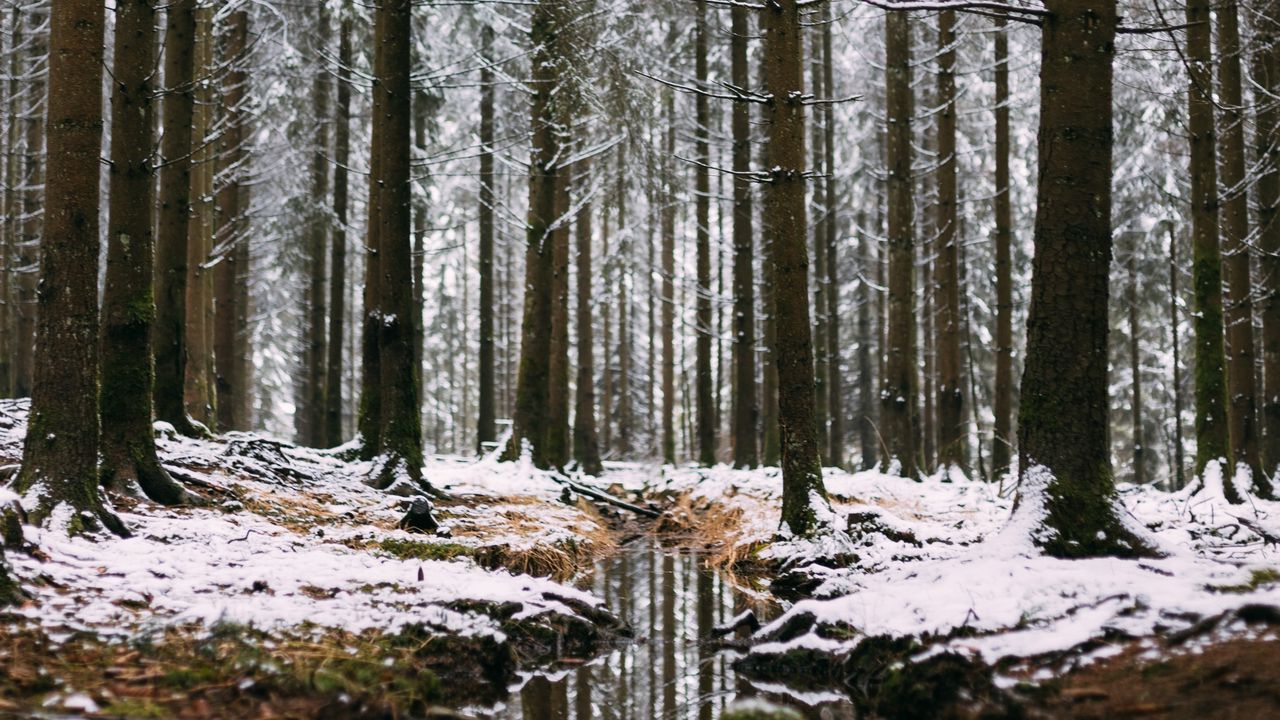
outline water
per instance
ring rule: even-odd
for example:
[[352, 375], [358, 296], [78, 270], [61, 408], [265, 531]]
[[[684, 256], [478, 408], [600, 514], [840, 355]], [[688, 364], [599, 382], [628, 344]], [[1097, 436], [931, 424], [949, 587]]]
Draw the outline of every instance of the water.
[[808, 718], [854, 718], [852, 707], [835, 693], [793, 693], [780, 686], [757, 687], [732, 669], [735, 653], [701, 641], [715, 628], [750, 608], [764, 623], [782, 611], [778, 604], [743, 591], [721, 573], [706, 569], [698, 555], [663, 549], [649, 539], [641, 539], [604, 561], [580, 584], [603, 598], [610, 610], [628, 622], [635, 631], [635, 640], [624, 642], [603, 655], [575, 667], [532, 676], [509, 699], [506, 705], [481, 713], [485, 717], [504, 720], [672, 720], [681, 719], [714, 720], [736, 698], [759, 696], [797, 709]]

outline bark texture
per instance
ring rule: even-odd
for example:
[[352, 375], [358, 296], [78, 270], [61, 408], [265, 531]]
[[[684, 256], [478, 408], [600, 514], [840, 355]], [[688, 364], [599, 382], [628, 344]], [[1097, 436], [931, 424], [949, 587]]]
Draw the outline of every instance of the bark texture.
[[[758, 464], [757, 429], [759, 411], [756, 393], [756, 360], [754, 264], [753, 209], [751, 184], [744, 174], [750, 172], [751, 146], [750, 104], [737, 101], [732, 107], [733, 219], [733, 417], [732, 426], [734, 467], [753, 468]], [[730, 45], [731, 67], [731, 83], [742, 89], [749, 87], [748, 45], [750, 29], [747, 8], [735, 6], [731, 11]]]
[[1108, 437], [1107, 365], [1109, 274], [1111, 256], [1112, 67], [1117, 19], [1116, 0], [1049, 0], [1043, 30], [1039, 140], [1039, 182], [1027, 348], [1019, 426], [1020, 468], [1024, 478], [1019, 503], [1027, 502], [1027, 491], [1042, 493], [1045, 513], [1032, 541], [1056, 557], [1137, 556], [1151, 552], [1121, 521], [1110, 467]]
[[777, 319], [777, 358], [779, 393], [779, 426], [783, 481], [782, 520], [794, 535], [805, 536], [817, 531], [816, 504], [826, 502], [818, 446], [818, 430], [815, 412], [814, 363], [809, 306], [804, 130], [803, 69], [800, 15], [796, 0], [781, 0], [763, 11], [765, 58], [765, 90], [770, 97], [765, 109], [768, 130], [767, 155], [770, 178], [765, 190], [765, 212], [772, 245], [767, 261], [773, 268], [775, 287], [773, 309]]

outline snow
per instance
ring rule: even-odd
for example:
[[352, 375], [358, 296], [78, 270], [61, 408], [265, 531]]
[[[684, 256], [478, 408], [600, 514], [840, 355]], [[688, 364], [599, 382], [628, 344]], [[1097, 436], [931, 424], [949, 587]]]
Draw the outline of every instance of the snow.
[[[107, 637], [126, 637], [161, 626], [241, 624], [270, 631], [294, 628], [395, 631], [411, 623], [458, 635], [503, 637], [497, 622], [483, 613], [456, 609], [459, 601], [521, 604], [516, 620], [546, 613], [576, 614], [564, 600], [598, 606], [598, 598], [552, 580], [486, 569], [464, 556], [446, 560], [401, 559], [379, 549], [379, 543], [388, 539], [481, 548], [532, 548], [568, 540], [587, 546], [600, 531], [595, 516], [555, 501], [559, 487], [544, 475], [516, 465], [434, 458], [426, 466], [427, 479], [459, 501], [444, 518], [464, 526], [448, 540], [394, 529], [408, 501], [364, 485], [375, 463], [342, 461], [335, 451], [313, 451], [248, 433], [230, 433], [212, 441], [166, 435], [157, 440], [163, 463], [181, 479], [196, 480], [215, 498], [207, 507], [162, 508], [141, 500], [115, 508], [133, 537], [67, 535], [72, 508], [60, 504], [44, 526], [23, 528], [26, 538], [39, 552], [7, 554], [8, 563], [33, 600], [15, 609], [16, 616], [45, 627], [51, 635], [83, 630]], [[26, 402], [0, 401], [0, 457], [20, 455]], [[0, 506], [37, 497], [38, 489], [22, 498], [3, 488]]]
[[[1122, 521], [1165, 553], [1163, 558], [1143, 560], [1098, 559], [1062, 560], [1044, 556], [1033, 541], [1044, 515], [1043, 490], [1051, 479], [1045, 468], [1033, 468], [1025, 475], [1022, 502], [1014, 513], [1011, 494], [992, 484], [973, 482], [953, 471], [919, 483], [874, 471], [851, 473], [828, 469], [824, 477], [834, 513], [855, 519], [846, 533], [836, 522], [834, 532], [805, 550], [777, 526], [782, 484], [776, 469], [742, 470], [719, 468], [666, 468], [660, 489], [689, 494], [694, 511], [721, 503], [738, 509], [740, 523], [728, 535], [730, 544], [756, 547], [756, 557], [777, 557], [793, 569], [834, 550], [852, 553], [846, 568], [811, 567], [808, 572], [822, 581], [813, 598], [801, 601], [757, 633], [754, 653], [782, 653], [801, 648], [839, 654], [853, 650], [862, 637], [879, 635], [936, 637], [935, 651], [945, 649], [975, 654], [990, 662], [1062, 652], [1107, 638], [1148, 637], [1187, 628], [1198, 621], [1254, 604], [1280, 605], [1280, 583], [1256, 583], [1255, 571], [1272, 571], [1280, 565], [1272, 540], [1280, 535], [1280, 503], [1253, 498], [1234, 506], [1223, 497], [1221, 472], [1211, 467], [1201, 487], [1170, 494], [1149, 486], [1121, 486], [1118, 491]], [[799, 614], [813, 616], [815, 630], [778, 642], [778, 631]], [[844, 626], [856, 632], [846, 633], [819, 635], [822, 626]], [[1237, 487], [1243, 490], [1252, 485], [1236, 474]]]

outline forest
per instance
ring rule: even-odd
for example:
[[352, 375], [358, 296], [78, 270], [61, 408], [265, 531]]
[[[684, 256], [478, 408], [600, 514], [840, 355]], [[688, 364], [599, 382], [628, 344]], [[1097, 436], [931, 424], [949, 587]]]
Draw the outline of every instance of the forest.
[[792, 720], [796, 718], [1250, 718], [1280, 716], [1280, 497], [1280, 0], [7, 0], [0, 8], [0, 716], [56, 718], [408, 718]]

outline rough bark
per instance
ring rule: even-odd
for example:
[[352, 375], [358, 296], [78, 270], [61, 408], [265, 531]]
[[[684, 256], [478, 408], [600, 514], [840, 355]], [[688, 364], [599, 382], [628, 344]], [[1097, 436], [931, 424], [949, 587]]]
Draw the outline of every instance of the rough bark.
[[[1186, 9], [1187, 33], [1186, 52], [1190, 73], [1188, 92], [1194, 303], [1196, 441], [1196, 474], [1200, 475], [1208, 462], [1220, 460], [1229, 466], [1230, 452], [1227, 416], [1222, 286], [1222, 267], [1219, 231], [1215, 128], [1212, 93], [1210, 7], [1209, 0], [1189, 0]], [[1227, 493], [1233, 493], [1233, 484], [1226, 483]]]
[[1039, 145], [1039, 177], [1027, 349], [1019, 424], [1020, 467], [1024, 484], [1020, 492], [1041, 492], [1045, 513], [1032, 540], [1055, 557], [1134, 556], [1151, 553], [1121, 520], [1110, 467], [1108, 437], [1107, 357], [1109, 276], [1111, 256], [1112, 66], [1117, 18], [1116, 0], [1049, 0], [1043, 27]]
[[379, 172], [374, 181], [379, 187], [379, 282], [376, 310], [381, 408], [379, 463], [370, 484], [386, 489], [404, 478], [414, 485], [423, 485], [421, 431], [417, 389], [419, 378], [415, 365], [418, 356], [414, 348], [415, 330], [412, 279], [412, 197], [410, 184], [412, 7], [410, 0], [386, 0], [378, 9], [382, 16], [379, 37], [383, 55], [377, 92], [382, 96], [383, 137], [379, 150]]
[[549, 464], [544, 445], [547, 414], [552, 299], [551, 295], [552, 253], [551, 224], [555, 216], [555, 188], [558, 171], [559, 140], [554, 125], [555, 113], [553, 94], [557, 81], [554, 42], [556, 27], [555, 9], [553, 0], [543, 0], [534, 9], [531, 21], [532, 75], [531, 123], [533, 144], [530, 168], [528, 220], [526, 226], [526, 257], [525, 302], [522, 325], [522, 338], [512, 435], [504, 456], [512, 461], [520, 456], [525, 442], [530, 445], [532, 460], [540, 468]]
[[[1263, 433], [1261, 451], [1265, 471], [1273, 478], [1280, 472], [1280, 216], [1280, 110], [1275, 102], [1261, 102], [1256, 105], [1256, 157], [1260, 167], [1257, 186], [1259, 231], [1257, 240], [1260, 286], [1259, 290], [1263, 335], [1262, 341], [1263, 379]], [[1272, 99], [1280, 92], [1280, 2], [1269, 0], [1258, 9], [1263, 20], [1258, 23], [1254, 68], [1255, 79]]]
[[939, 14], [937, 98], [940, 109], [937, 122], [939, 165], [937, 178], [939, 195], [936, 273], [937, 335], [937, 399], [938, 463], [944, 470], [954, 467], [966, 473], [968, 464], [965, 454], [964, 417], [964, 396], [961, 381], [962, 366], [957, 219], [957, 171], [956, 154], [955, 11], [945, 11]]
[[[360, 343], [361, 361], [360, 395], [356, 428], [360, 437], [360, 456], [364, 459], [371, 459], [381, 451], [381, 428], [382, 406], [380, 379], [380, 349], [377, 330], [379, 322], [376, 314], [381, 282], [380, 261], [380, 191], [377, 182], [369, 181], [368, 194]], [[384, 115], [384, 93], [378, 89], [383, 77], [384, 46], [379, 40], [383, 18], [382, 13], [375, 13], [374, 41], [372, 45], [373, 86], [369, 178], [381, 177], [381, 148], [385, 132], [380, 118]]]
[[814, 504], [825, 501], [815, 408], [813, 350], [809, 309], [805, 169], [803, 86], [803, 62], [800, 15], [796, 0], [781, 0], [763, 11], [765, 59], [765, 90], [771, 98], [766, 106], [768, 137], [766, 152], [771, 175], [765, 191], [766, 226], [773, 242], [767, 261], [773, 268], [775, 287], [773, 309], [777, 319], [777, 359], [779, 390], [779, 422], [783, 483], [782, 520], [794, 535], [805, 536], [818, 530]]
[[334, 137], [334, 151], [333, 234], [330, 251], [329, 316], [328, 326], [324, 431], [325, 445], [335, 447], [343, 442], [342, 424], [343, 404], [342, 380], [343, 374], [346, 302], [346, 230], [348, 221], [349, 179], [347, 168], [350, 158], [352, 23], [349, 13], [344, 11], [340, 20], [337, 91]]
[[38, 30], [43, 20], [43, 11], [33, 10], [27, 15], [31, 27], [37, 29], [32, 34], [29, 55], [29, 66], [33, 75], [29, 91], [30, 102], [26, 110], [22, 184], [24, 189], [22, 204], [23, 224], [17, 250], [18, 273], [16, 304], [17, 315], [14, 366], [14, 394], [18, 397], [30, 397], [32, 393], [35, 337], [37, 317], [37, 267], [40, 262], [42, 218], [41, 206], [43, 195], [40, 189], [44, 182], [45, 109], [46, 85], [44, 77], [35, 70], [36, 65], [47, 57], [47, 45]]
[[[813, 269], [813, 283], [812, 287], [814, 326], [813, 339], [815, 358], [815, 413], [818, 430], [818, 448], [820, 457], [825, 459], [828, 449], [829, 395], [828, 382], [830, 370], [827, 352], [829, 342], [828, 335], [827, 300], [830, 290], [827, 284], [827, 248], [825, 237], [832, 210], [825, 205], [825, 190], [832, 170], [825, 166], [824, 133], [816, 112], [811, 125], [812, 141], [811, 153], [814, 176], [811, 182], [811, 200], [815, 218], [812, 225]], [[809, 63], [811, 83], [809, 92], [816, 97], [825, 98], [830, 94], [823, 84], [820, 36], [813, 33]], [[820, 14], [819, 23], [826, 16]]]
[[[694, 141], [696, 222], [695, 371], [697, 457], [700, 464], [710, 466], [715, 464], [715, 443], [716, 429], [714, 417], [712, 363], [712, 309], [710, 227], [709, 125], [710, 121], [709, 100], [705, 93], [696, 93], [695, 98], [695, 137]], [[695, 71], [698, 84], [705, 87], [708, 80], [708, 50], [706, 22], [706, 0], [697, 0], [695, 32]]]
[[248, 14], [244, 10], [230, 14], [224, 61], [227, 66], [222, 85], [222, 103], [226, 116], [219, 159], [224, 168], [235, 168], [218, 193], [217, 263], [213, 268], [215, 385], [216, 389], [217, 423], [220, 429], [245, 429], [243, 413], [245, 389], [242, 381], [241, 362], [236, 355], [244, 346], [237, 336], [242, 332], [237, 287], [240, 275], [246, 271], [247, 248], [242, 251], [248, 240], [243, 228], [244, 191], [241, 181], [244, 171], [240, 166], [245, 158], [244, 141], [247, 136], [246, 89], [248, 78], [245, 68], [244, 55], [248, 46]]
[[[548, 391], [547, 422], [545, 428], [545, 456], [549, 465], [562, 469], [569, 461], [571, 454], [569, 378], [569, 247], [570, 226], [567, 215], [571, 203], [569, 182], [571, 169], [561, 164], [556, 170], [555, 205], [551, 235], [552, 272], [551, 277], [551, 329], [548, 365]], [[562, 113], [557, 120], [557, 126], [567, 127], [568, 118]]]
[[1260, 459], [1253, 322], [1253, 292], [1249, 230], [1248, 185], [1246, 181], [1245, 120], [1243, 111], [1241, 46], [1237, 2], [1229, 0], [1217, 5], [1219, 103], [1222, 107], [1221, 128], [1221, 185], [1225, 193], [1220, 210], [1226, 291], [1225, 305], [1228, 399], [1228, 432], [1234, 466], [1247, 468], [1253, 479], [1255, 490], [1265, 497], [1270, 495], [1270, 483], [1263, 473]]
[[[744, 174], [750, 171], [751, 148], [750, 104], [738, 101], [732, 107], [733, 218], [733, 331], [734, 335], [733, 354], [733, 428], [734, 467], [753, 468], [758, 464], [756, 435], [759, 410], [756, 395], [756, 361], [754, 263], [755, 259], [752, 220], [753, 209], [751, 184]], [[730, 44], [731, 66], [731, 82], [740, 89], [750, 85], [748, 61], [749, 21], [746, 7], [734, 7], [731, 12]]]
[[187, 494], [165, 471], [158, 460], [152, 426], [152, 386], [154, 375], [150, 332], [155, 312], [153, 292], [154, 239], [151, 220], [154, 197], [152, 79], [151, 67], [155, 53], [155, 12], [152, 0], [123, 0], [116, 7], [113, 83], [106, 278], [102, 306], [100, 417], [102, 426], [100, 479], [104, 487], [132, 494], [143, 492], [154, 501], [173, 505], [187, 500]]
[[866, 470], [876, 467], [879, 446], [875, 421], [875, 401], [874, 364], [872, 350], [872, 315], [877, 309], [868, 273], [871, 265], [878, 263], [871, 246], [874, 240], [867, 228], [867, 218], [865, 212], [859, 212], [857, 219], [859, 266], [857, 329], [858, 396], [858, 432], [861, 455], [859, 468]]
[[215, 72], [213, 7], [205, 6], [197, 9], [193, 50], [193, 117], [191, 131], [192, 154], [189, 191], [191, 214], [187, 224], [187, 270], [185, 302], [186, 360], [184, 371], [184, 405], [188, 416], [208, 428], [216, 427], [216, 393], [213, 380], [212, 313], [212, 274], [206, 266], [213, 250], [215, 200], [213, 191], [216, 163], [212, 133], [214, 129], [214, 95], [212, 77]]
[[1127, 263], [1128, 283], [1128, 296], [1129, 354], [1132, 390], [1131, 414], [1133, 457], [1133, 483], [1140, 485], [1146, 483], [1145, 462], [1145, 445], [1143, 427], [1143, 416], [1140, 351], [1140, 329], [1138, 308], [1139, 300], [1137, 266], [1137, 235], [1134, 234], [1134, 242], [1131, 246]]
[[310, 170], [310, 207], [304, 232], [307, 267], [306, 318], [300, 403], [295, 420], [297, 437], [302, 444], [317, 447], [324, 445], [326, 333], [326, 317], [325, 268], [329, 224], [329, 141], [331, 81], [326, 55], [331, 41], [330, 19], [323, 3], [317, 7], [314, 41], [317, 51], [311, 94], [316, 119]]
[[[592, 299], [592, 218], [591, 203], [583, 203], [576, 215], [577, 329], [577, 360], [576, 403], [573, 430], [573, 455], [582, 471], [592, 475], [603, 473], [595, 420], [595, 392]], [[585, 166], [578, 168], [584, 186], [587, 175]]]
[[[479, 163], [480, 182], [478, 215], [479, 235], [479, 351], [478, 364], [479, 402], [477, 422], [477, 452], [483, 451], [485, 444], [495, 441], [494, 342], [494, 268], [493, 255], [494, 233], [494, 131], [495, 78], [491, 63], [493, 59], [493, 27], [487, 24], [481, 30], [482, 37], [480, 86], [480, 139], [481, 149]], [[592, 434], [594, 434], [594, 418], [592, 418]]]
[[1172, 389], [1174, 405], [1173, 409], [1174, 451], [1172, 461], [1175, 491], [1183, 489], [1186, 484], [1184, 464], [1183, 416], [1183, 404], [1179, 333], [1178, 329], [1180, 316], [1179, 305], [1179, 284], [1178, 247], [1173, 224], [1169, 222], [1166, 226], [1169, 238], [1170, 317], [1169, 336], [1172, 352]]
[[31, 407], [16, 489], [34, 501], [25, 505], [31, 522], [39, 524], [50, 520], [56, 508], [66, 502], [76, 513], [66, 519], [70, 533], [96, 528], [99, 522], [122, 535], [127, 532], [121, 522], [102, 504], [97, 487], [99, 436], [99, 317], [97, 303], [99, 231], [99, 170], [102, 141], [104, 5], [96, 0], [63, 0], [52, 5], [50, 20], [50, 49], [46, 176], [44, 192], [45, 217]]
[[888, 317], [886, 335], [886, 358], [881, 391], [881, 431], [886, 447], [885, 464], [899, 463], [901, 476], [912, 477], [916, 474], [919, 425], [917, 398], [916, 343], [914, 304], [915, 261], [913, 220], [912, 137], [911, 129], [912, 109], [910, 27], [907, 13], [891, 12], [886, 17], [886, 87], [888, 122], [887, 162], [888, 168]]
[[18, 92], [22, 54], [17, 50], [24, 44], [23, 16], [18, 5], [14, 4], [10, 11], [9, 25], [8, 66], [9, 77], [5, 97], [7, 118], [6, 139], [7, 151], [4, 170], [3, 209], [4, 218], [0, 262], [0, 397], [13, 397], [13, 362], [16, 315], [14, 288], [15, 249], [21, 240], [17, 219], [19, 170], [20, 164], [19, 153], [20, 149]]
[[163, 60], [166, 89], [162, 107], [161, 155], [164, 161], [160, 169], [159, 209], [156, 244], [156, 320], [152, 331], [156, 373], [153, 394], [157, 419], [168, 422], [182, 434], [195, 434], [195, 428], [189, 420], [184, 403], [184, 392], [188, 350], [186, 319], [186, 301], [188, 270], [188, 226], [191, 210], [192, 127], [194, 110], [195, 16], [197, 0], [175, 0], [168, 5]]
[[1012, 213], [1010, 191], [1009, 65], [1007, 20], [997, 16], [995, 39], [995, 177], [996, 194], [994, 199], [996, 258], [995, 262], [996, 284], [995, 352], [996, 358], [993, 407], [994, 421], [992, 456], [993, 478], [1000, 479], [1007, 473], [1012, 455], [1013, 438], [1012, 419], [1013, 368], [1012, 297]]
[[[827, 342], [826, 352], [828, 369], [827, 386], [828, 395], [829, 435], [827, 442], [829, 465], [835, 467], [843, 466], [845, 437], [844, 422], [843, 375], [842, 371], [839, 309], [841, 278], [837, 241], [838, 229], [838, 212], [836, 192], [834, 105], [830, 103], [822, 105], [824, 145], [824, 164], [829, 176], [824, 183], [826, 218], [822, 240], [826, 246], [826, 292]], [[824, 11], [822, 37], [823, 83], [827, 93], [832, 99], [838, 97], [834, 83], [832, 41], [832, 22], [829, 9]]]
[[[675, 263], [674, 259], [676, 198], [674, 169], [669, 159], [665, 167], [666, 192], [661, 216], [662, 316], [662, 455], [664, 463], [675, 464], [675, 430], [674, 421], [675, 387], [674, 377], [675, 359], [674, 337], [675, 297], [674, 285]], [[664, 100], [666, 125], [665, 140], [665, 158], [672, 158], [675, 150], [674, 93], [667, 89]]]

